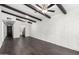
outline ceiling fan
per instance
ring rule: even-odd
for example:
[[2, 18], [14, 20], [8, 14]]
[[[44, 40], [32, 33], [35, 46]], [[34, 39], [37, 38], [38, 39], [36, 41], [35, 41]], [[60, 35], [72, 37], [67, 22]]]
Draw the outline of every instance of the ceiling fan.
[[56, 4], [49, 4], [51, 5], [46, 4], [42, 4], [41, 6], [38, 4], [35, 5], [40, 8], [43, 13], [51, 12], [55, 12], [55, 10], [50, 10], [48, 9], [55, 5]]

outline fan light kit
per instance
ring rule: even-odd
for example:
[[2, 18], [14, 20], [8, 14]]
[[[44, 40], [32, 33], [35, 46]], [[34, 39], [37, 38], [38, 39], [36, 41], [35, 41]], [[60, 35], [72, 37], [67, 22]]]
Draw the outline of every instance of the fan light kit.
[[54, 10], [50, 10], [48, 9], [54, 5], [54, 4], [49, 5], [47, 4], [42, 4], [42, 6], [41, 6], [37, 4], [35, 5], [37, 6], [41, 9], [42, 13], [46, 14], [48, 12], [55, 12]]

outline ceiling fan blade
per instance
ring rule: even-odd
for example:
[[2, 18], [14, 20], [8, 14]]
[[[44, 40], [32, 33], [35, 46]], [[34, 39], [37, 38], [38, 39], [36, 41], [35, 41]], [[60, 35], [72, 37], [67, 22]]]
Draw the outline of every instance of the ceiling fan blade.
[[39, 5], [37, 4], [35, 5], [42, 9], [43, 8]]
[[46, 8], [49, 8], [55, 5], [56, 4], [51, 4]]
[[48, 10], [48, 12], [55, 12], [55, 10]]

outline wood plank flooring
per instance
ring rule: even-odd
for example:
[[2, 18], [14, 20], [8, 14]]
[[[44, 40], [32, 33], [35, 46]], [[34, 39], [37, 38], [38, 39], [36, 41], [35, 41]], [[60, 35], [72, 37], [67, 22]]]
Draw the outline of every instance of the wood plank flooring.
[[3, 55], [79, 55], [79, 51], [75, 51], [70, 49], [59, 46], [51, 43], [40, 40], [32, 37], [25, 37], [27, 38], [19, 37], [21, 38], [16, 38], [14, 39], [10, 38], [6, 38], [3, 43], [3, 44], [0, 50], [0, 54]]

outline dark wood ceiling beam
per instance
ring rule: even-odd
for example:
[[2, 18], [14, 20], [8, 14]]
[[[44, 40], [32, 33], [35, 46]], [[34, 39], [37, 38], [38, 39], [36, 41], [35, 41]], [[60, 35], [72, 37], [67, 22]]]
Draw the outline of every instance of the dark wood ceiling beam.
[[52, 18], [48, 15], [43, 13], [34, 6], [30, 4], [23, 4], [26, 6], [39, 13], [47, 18], [50, 18], [48, 19]]
[[11, 15], [17, 17], [30, 21], [34, 22], [35, 23], [37, 22], [33, 20], [32, 20], [28, 18], [27, 18], [14, 14], [11, 13], [3, 10], [1, 10], [1, 12]]
[[42, 9], [42, 7], [38, 4], [35, 5]]
[[49, 8], [55, 5], [56, 4], [51, 4], [46, 8]]
[[23, 22], [26, 22], [20, 19], [16, 18], [16, 20]]
[[2, 6], [6, 8], [10, 9], [17, 12], [28, 16], [32, 18], [37, 19], [37, 20], [42, 21], [42, 19], [40, 19], [27, 13], [23, 12], [12, 7], [5, 4], [0, 4], [0, 6]]
[[[17, 18], [15, 19], [22, 22], [26, 22]], [[12, 19], [8, 17], [7, 17], [7, 19]]]
[[55, 12], [55, 10], [47, 10], [50, 12]]
[[56, 4], [58, 8], [63, 12], [61, 13], [67, 14], [67, 12], [64, 7], [60, 4]]
[[27, 22], [30, 24], [32, 24], [32, 22]]

